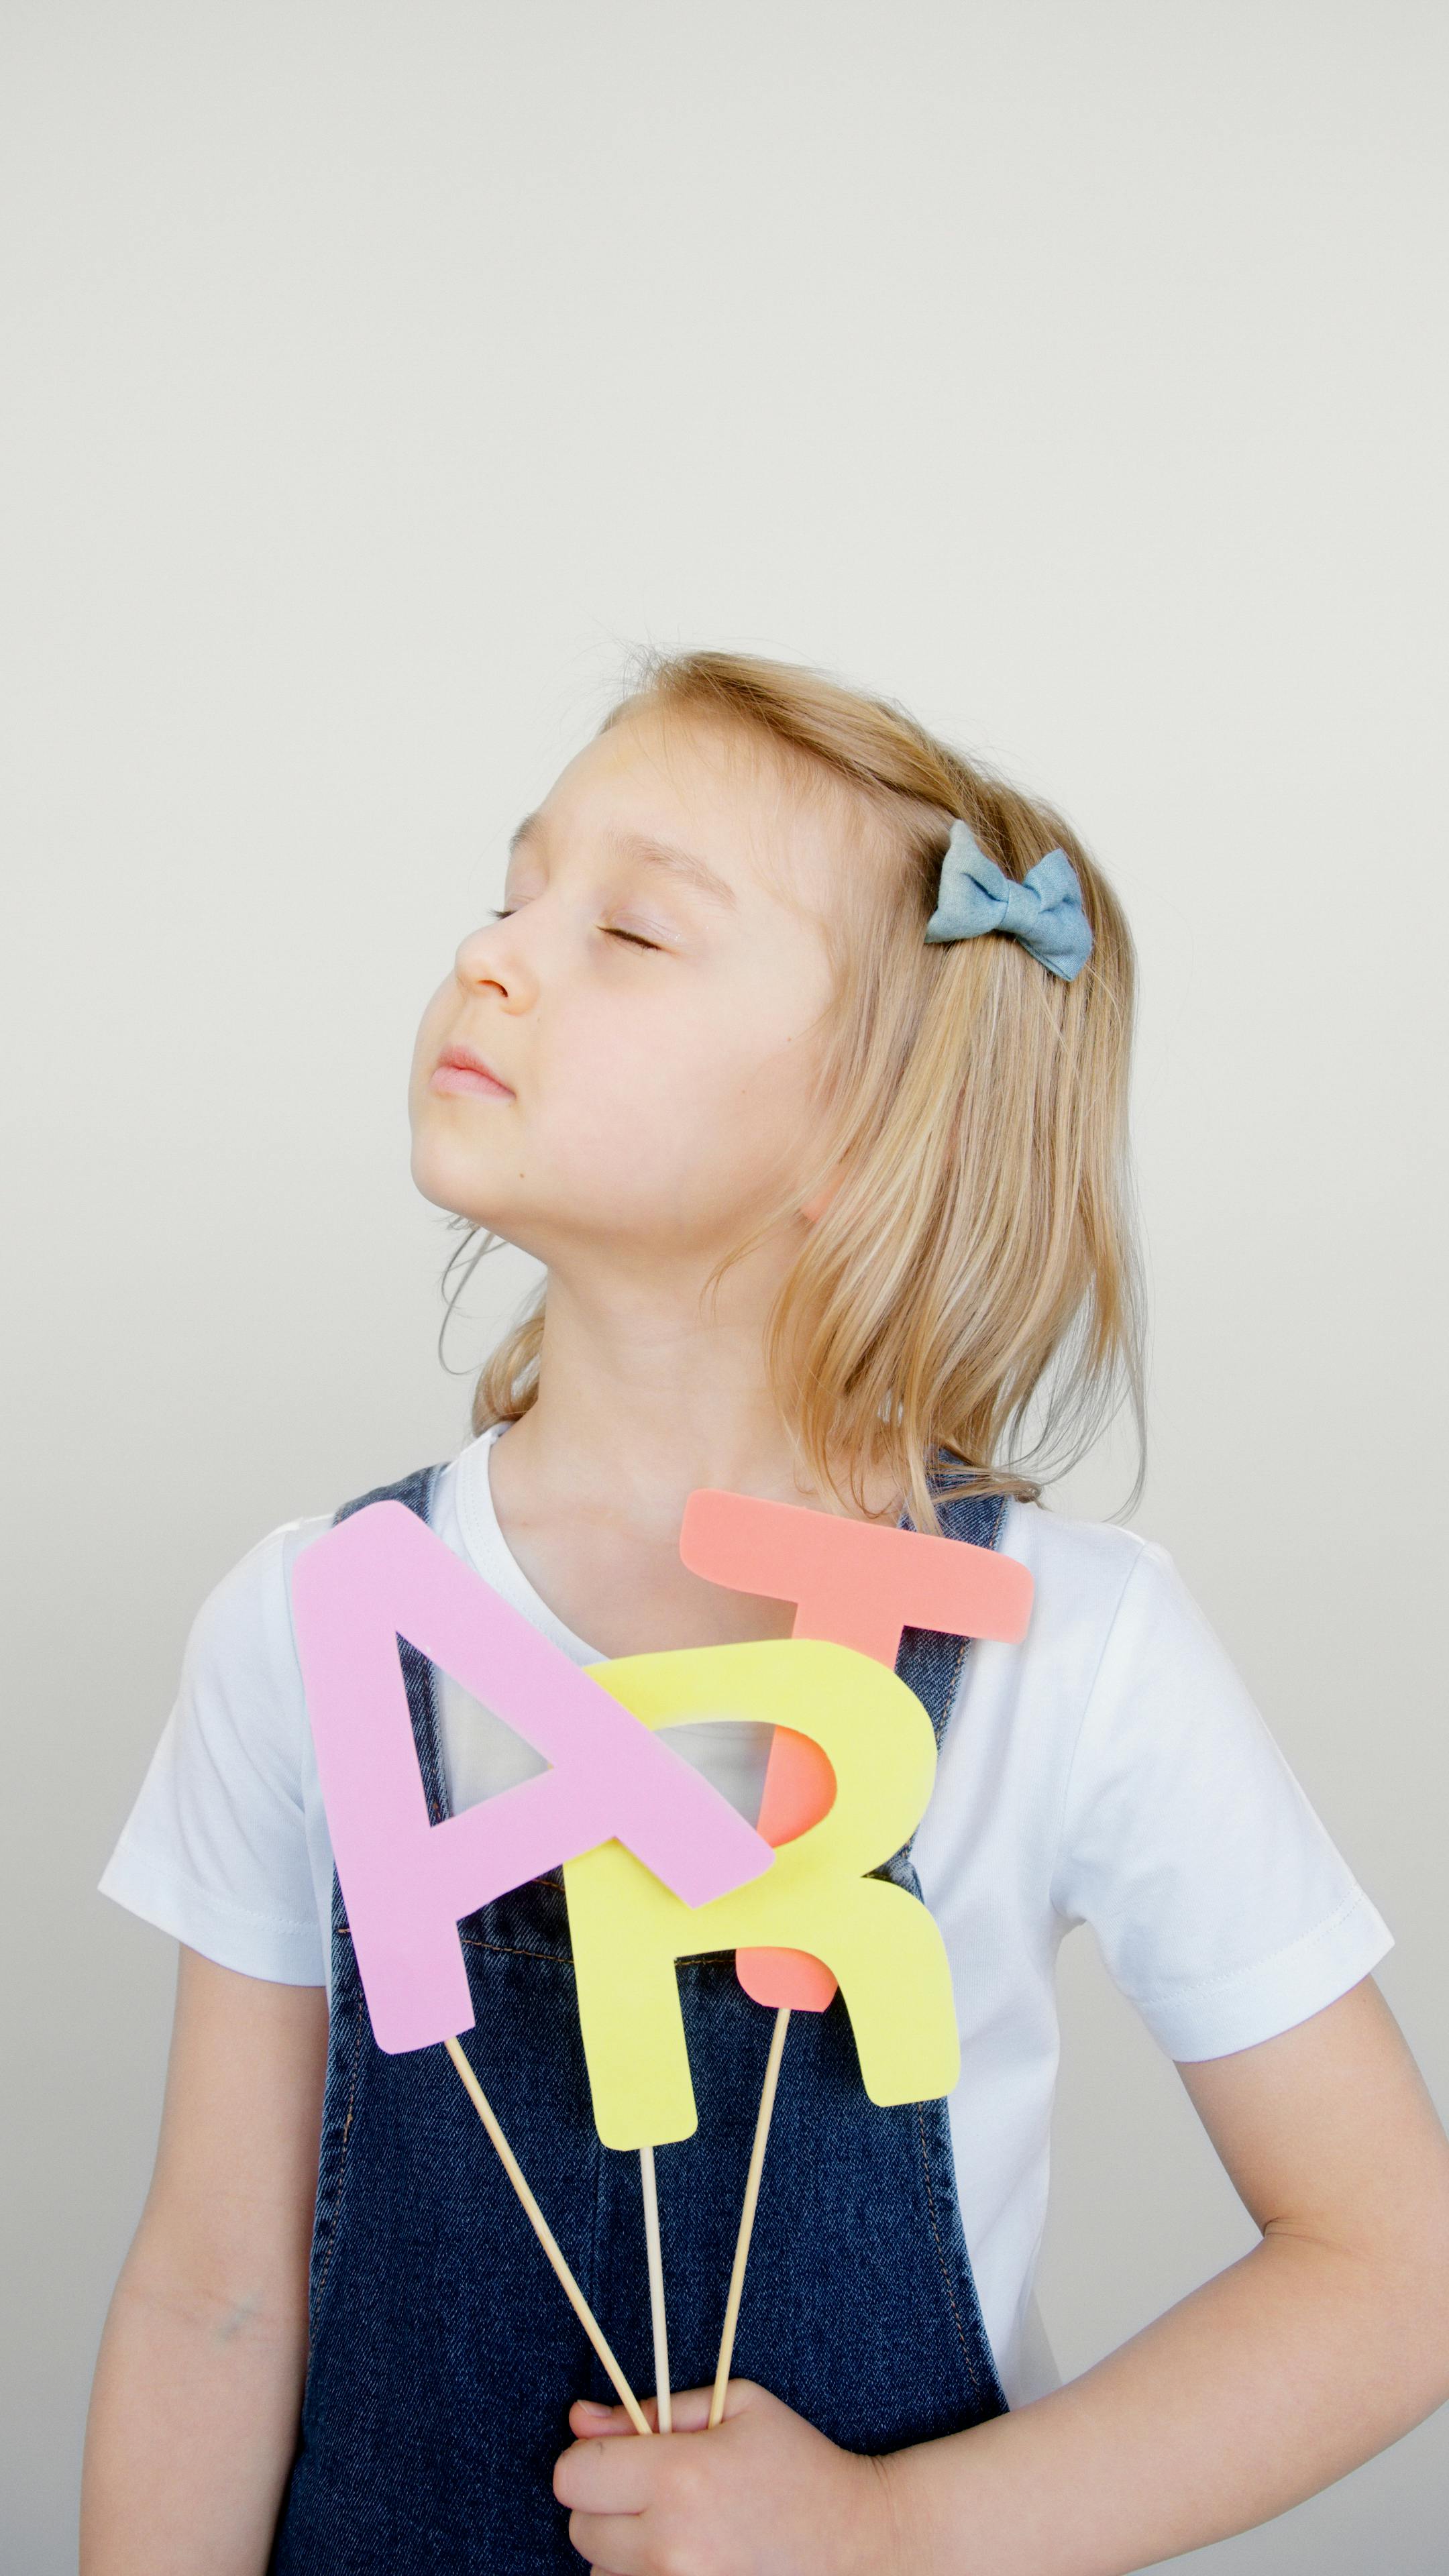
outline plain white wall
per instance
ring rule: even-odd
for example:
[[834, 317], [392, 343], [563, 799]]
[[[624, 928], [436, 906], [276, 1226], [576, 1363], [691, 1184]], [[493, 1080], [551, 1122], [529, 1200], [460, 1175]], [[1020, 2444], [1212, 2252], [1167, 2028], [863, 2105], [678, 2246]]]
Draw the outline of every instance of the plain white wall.
[[[1063, 806], [1124, 891], [1145, 975], [1136, 1121], [1155, 1310], [1152, 1473], [1134, 1525], [1169, 1544], [1398, 1942], [1381, 1979], [1442, 2101], [1449, 2097], [1440, 1874], [1447, 1764], [1434, 1600], [1443, 1542], [1443, 1202], [1431, 1168], [1443, 1091], [1445, 548], [1444, 118], [1449, 25], [1438, 6], [894, 0], [611, 6], [10, 3], [3, 22], [7, 853], [8, 1438], [7, 2221], [6, 2566], [43, 2576], [72, 2566], [75, 2469], [95, 2339], [150, 2168], [173, 1973], [172, 1946], [92, 1893], [172, 1697], [184, 1631], [205, 1590], [263, 1531], [457, 1447], [474, 1363], [530, 1275], [516, 1255], [477, 1280], [439, 1368], [437, 1276], [453, 1237], [408, 1183], [403, 1087], [416, 1015], [499, 879], [504, 835], [597, 721], [622, 650], [642, 638], [735, 644], [814, 661], [888, 692]], [[1252, 2238], [1168, 2066], [1081, 1938], [1064, 1955], [1066, 2046], [1044, 2304], [1065, 2365], [1083, 2366]], [[1298, 2514], [1204, 2556], [1234, 2576], [1440, 2567], [1449, 2426], [1442, 2418]], [[1109, 1455], [1059, 1499], [1095, 1514], [1122, 1491]]]

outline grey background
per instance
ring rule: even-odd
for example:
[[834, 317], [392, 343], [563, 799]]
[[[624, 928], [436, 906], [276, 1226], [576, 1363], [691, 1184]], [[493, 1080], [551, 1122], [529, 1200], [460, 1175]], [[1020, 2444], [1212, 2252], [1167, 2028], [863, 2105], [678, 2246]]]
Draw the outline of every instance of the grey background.
[[[445, 1221], [410, 1189], [403, 1084], [419, 1010], [499, 880], [505, 833], [598, 720], [623, 648], [641, 638], [729, 643], [817, 661], [887, 692], [1061, 803], [1123, 889], [1146, 984], [1135, 1117], [1155, 1316], [1151, 1477], [1133, 1523], [1173, 1548], [1324, 1817], [1399, 1937], [1381, 1980], [1443, 2102], [1445, 1726], [1432, 1602], [1441, 1572], [1444, 880], [1445, 16], [1437, 6], [1139, 5], [485, 5], [87, 6], [12, 0], [3, 22], [4, 404], [6, 947], [7, 1804], [5, 2565], [38, 2576], [69, 2568], [82, 2412], [103, 2309], [150, 2171], [172, 1986], [173, 1946], [92, 1893], [172, 1698], [185, 1628], [209, 1585], [266, 1529], [456, 1448], [476, 1363], [529, 1277], [512, 1253], [479, 1276], [438, 1364]], [[1079, 2369], [1252, 2240], [1179, 2085], [1079, 1936], [1064, 1953], [1065, 2054], [1043, 2301], [1063, 2366]], [[1233, 2576], [1439, 2567], [1449, 2428], [1443, 2417], [1296, 2514], [1203, 2556]], [[1109, 1452], [1058, 1500], [1110, 1512], [1125, 1471]]]

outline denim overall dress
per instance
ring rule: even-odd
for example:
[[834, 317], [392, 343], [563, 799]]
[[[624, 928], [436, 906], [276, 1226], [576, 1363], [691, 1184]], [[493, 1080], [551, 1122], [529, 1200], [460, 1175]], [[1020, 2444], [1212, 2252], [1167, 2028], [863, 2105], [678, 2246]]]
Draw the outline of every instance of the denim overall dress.
[[[444, 2049], [385, 2054], [375, 2044], [334, 1872], [331, 2023], [310, 2276], [310, 2349], [298, 2445], [279, 2519], [268, 2576], [572, 2576], [581, 2566], [550, 2483], [574, 2398], [617, 2399], [551, 2271]], [[964, 2243], [945, 2100], [880, 2109], [867, 2098], [840, 1995], [824, 2013], [795, 2012], [784, 2052], [732, 2366], [851, 2451], [885, 2452], [973, 2425], [1006, 2410]], [[462, 2042], [542, 2208], [636, 2394], [654, 2387], [639, 2157], [602, 2147], [594, 2127], [576, 2003], [562, 1872], [552, 1872], [482, 1907], [460, 1926], [477, 2022]], [[699, 2122], [694, 2136], [656, 2151], [672, 2384], [679, 2389], [711, 2384], [773, 2016], [739, 1987], [731, 1952], [679, 1961], [677, 1975]], [[940, 1744], [968, 1639], [906, 1628], [895, 1669], [928, 1708]], [[430, 1661], [401, 1637], [398, 1643], [421, 1770], [434, 1820], [448, 1813]], [[944, 1529], [979, 1546], [998, 1542], [1005, 1501], [990, 1495], [941, 1503]], [[428, 1520], [437, 1466], [344, 1503], [333, 1518], [395, 1498]], [[882, 1872], [919, 1895], [908, 1843]]]

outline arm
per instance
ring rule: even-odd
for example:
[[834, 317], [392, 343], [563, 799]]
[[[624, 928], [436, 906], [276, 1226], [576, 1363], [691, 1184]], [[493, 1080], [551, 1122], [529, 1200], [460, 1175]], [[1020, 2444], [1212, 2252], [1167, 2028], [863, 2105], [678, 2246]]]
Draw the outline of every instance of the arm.
[[1403, 2037], [1371, 1978], [1307, 2022], [1255, 2047], [1179, 2070], [1224, 2165], [1262, 2234], [1262, 2243], [1068, 2387], [969, 2436], [957, 2461], [948, 2443], [924, 2446], [890, 2465], [898, 2508], [926, 2563], [944, 2569], [1009, 2566], [1021, 2576], [1117, 2576], [1267, 2521], [1393, 2443], [1449, 2397], [1449, 2148]]
[[161, 2133], [151, 2190], [113, 2298], [101, 2343], [87, 2430], [82, 2493], [81, 2576], [261, 2576], [294, 2446], [306, 2355], [307, 2273], [327, 2039], [326, 1992], [240, 1975], [183, 1946]]
[[[1195, 2105], [1263, 2241], [1067, 2388], [977, 2428], [870, 2462], [839, 2451], [763, 2391], [738, 2385], [716, 2433], [659, 2443], [613, 2440], [623, 2410], [574, 2409], [575, 2446], [559, 2460], [555, 2491], [572, 2506], [574, 2546], [622, 2576], [734, 2566], [852, 2576], [1121, 2576], [1262, 2522], [1317, 2491], [1394, 2441], [1449, 2397], [1449, 2147], [1398, 2027], [1370, 1978], [1303, 2024], [1255, 2047], [1180, 2069]], [[708, 2394], [675, 2402], [675, 2425], [703, 2423]]]

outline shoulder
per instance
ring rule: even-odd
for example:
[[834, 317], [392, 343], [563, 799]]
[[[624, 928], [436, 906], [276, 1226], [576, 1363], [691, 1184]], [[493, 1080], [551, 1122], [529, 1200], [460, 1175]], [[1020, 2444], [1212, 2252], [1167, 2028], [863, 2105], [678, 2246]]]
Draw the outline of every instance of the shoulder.
[[183, 1659], [184, 1684], [205, 1694], [209, 1687], [235, 1700], [252, 1702], [259, 1716], [269, 1711], [274, 1724], [281, 1722], [300, 1692], [300, 1670], [292, 1618], [291, 1579], [299, 1554], [326, 1535], [337, 1521], [378, 1500], [401, 1498], [418, 1503], [438, 1477], [437, 1500], [448, 1498], [450, 1461], [379, 1484], [324, 1511], [299, 1515], [263, 1531], [224, 1571], [201, 1600], [191, 1623]]
[[1210, 1624], [1167, 1546], [1124, 1525], [1067, 1518], [1040, 1504], [1009, 1503], [1000, 1540], [1001, 1550], [1026, 1565], [1034, 1578], [1033, 1623], [1054, 1628], [1085, 1625], [1101, 1632], [1118, 1631], [1161, 1641], [1174, 1634], [1184, 1646], [1218, 1645]]
[[290, 1579], [299, 1553], [325, 1535], [337, 1521], [379, 1500], [423, 1497], [432, 1478], [441, 1478], [445, 1494], [453, 1462], [445, 1461], [378, 1484], [325, 1510], [293, 1517], [264, 1531], [226, 1568], [200, 1602], [193, 1619], [187, 1650], [188, 1659], [223, 1659], [235, 1669], [292, 1663], [296, 1659], [290, 1611]]
[[1189, 1625], [1198, 1615], [1168, 1550], [1129, 1527], [1062, 1516], [1040, 1504], [1013, 1501], [1008, 1505], [999, 1542], [1000, 1550], [1024, 1565], [1032, 1576], [1033, 1592], [1028, 1644], [1034, 1653], [1069, 1654], [1075, 1666], [1094, 1665], [1111, 1640], [1163, 1623]]
[[137, 1796], [100, 1882], [102, 1892], [223, 1966], [282, 1983], [324, 1983], [325, 1967], [308, 1839], [305, 1704], [291, 1628], [285, 1570], [296, 1548], [329, 1524], [325, 1515], [274, 1526], [237, 1557], [205, 1593], [188, 1629], [176, 1696]]
[[1052, 1848], [1060, 1830], [1069, 1780], [1081, 1778], [1084, 1737], [1095, 1745], [1119, 1734], [1124, 1697], [1171, 1697], [1170, 1674], [1141, 1633], [1141, 1604], [1159, 1579], [1165, 1559], [1140, 1533], [1116, 1524], [1066, 1518], [1041, 1505], [1010, 1501], [997, 1539], [1000, 1552], [1024, 1566], [1033, 1583], [1026, 1631], [1018, 1643], [977, 1639], [963, 1665], [961, 1706], [968, 1723], [950, 1731], [953, 1775], [973, 1774], [982, 1765], [1000, 1782], [1010, 1779], [1021, 1812], [1034, 1811]]
[[1011, 1504], [1000, 1544], [1032, 1572], [1034, 1592], [1027, 1634], [1017, 1660], [1014, 1690], [1018, 1717], [1027, 1712], [1040, 1759], [1070, 1774], [1073, 1803], [1078, 1806], [1106, 1781], [1133, 1774], [1138, 1790], [1169, 1773], [1183, 1780], [1228, 1753], [1270, 1766], [1280, 1758], [1242, 1677], [1166, 1547], [1127, 1527], [1061, 1517], [1039, 1505]]
[[999, 1544], [1001, 1551], [1028, 1565], [1038, 1584], [1058, 1600], [1115, 1602], [1144, 1553], [1161, 1557], [1163, 1552], [1136, 1531], [1118, 1524], [1068, 1518], [1041, 1504], [1012, 1500], [1007, 1503]]
[[290, 1615], [289, 1576], [298, 1552], [331, 1526], [331, 1513], [303, 1516], [277, 1525], [255, 1540], [215, 1581], [195, 1610], [186, 1644], [183, 1669], [193, 1681], [225, 1672], [239, 1680], [250, 1674], [262, 1678], [293, 1662], [295, 1654]]
[[1037, 1505], [1011, 1504], [1000, 1544], [1029, 1567], [1035, 1584], [1028, 1642], [1032, 1662], [1060, 1688], [1068, 1677], [1077, 1720], [1076, 1763], [1081, 1776], [1128, 1737], [1160, 1759], [1176, 1759], [1187, 1736], [1203, 1748], [1225, 1732], [1266, 1752], [1268, 1732], [1230, 1655], [1165, 1545], [1121, 1525], [1067, 1519]]

